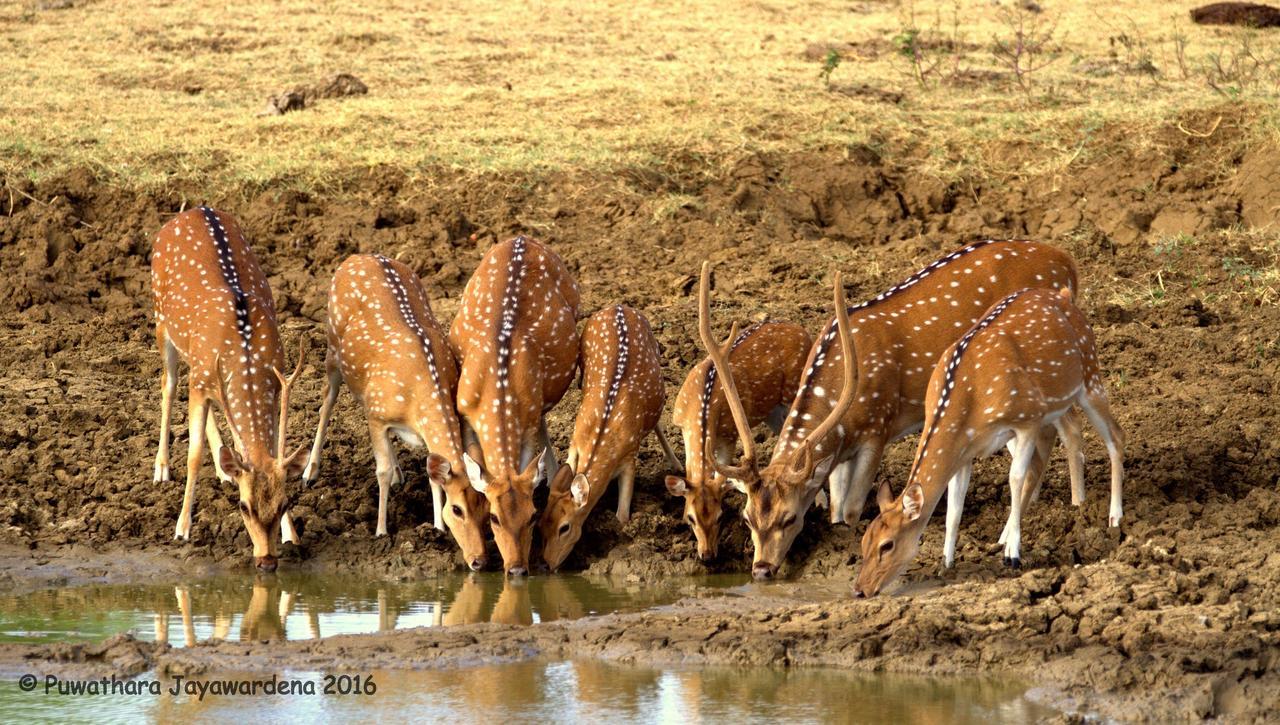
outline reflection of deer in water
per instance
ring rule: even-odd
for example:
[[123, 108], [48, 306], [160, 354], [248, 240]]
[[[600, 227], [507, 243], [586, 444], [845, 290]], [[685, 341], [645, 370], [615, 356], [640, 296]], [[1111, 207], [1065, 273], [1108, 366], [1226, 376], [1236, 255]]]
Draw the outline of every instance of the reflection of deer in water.
[[[287, 639], [285, 624], [292, 611], [296, 593], [281, 587], [274, 577], [259, 577], [254, 582], [249, 603], [242, 617], [239, 632], [239, 641], [270, 641]], [[190, 590], [184, 586], [179, 586], [174, 589], [179, 615], [182, 621], [185, 646], [193, 646], [197, 643]], [[226, 640], [231, 632], [232, 616], [222, 610], [220, 600], [214, 613], [212, 639]], [[156, 611], [154, 623], [156, 642], [168, 643], [169, 611]], [[307, 613], [309, 635], [313, 638], [321, 638], [318, 612], [310, 607]]]
[[445, 626], [486, 622], [509, 624], [529, 625], [533, 623], [533, 608], [530, 596], [531, 584], [521, 581], [504, 580], [502, 588], [495, 598], [493, 594], [494, 588], [475, 577], [467, 577], [440, 621]]

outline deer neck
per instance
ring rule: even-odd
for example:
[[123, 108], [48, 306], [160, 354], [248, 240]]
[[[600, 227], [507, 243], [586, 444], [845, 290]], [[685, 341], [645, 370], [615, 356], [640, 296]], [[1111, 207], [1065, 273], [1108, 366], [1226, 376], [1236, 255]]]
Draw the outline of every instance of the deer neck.
[[238, 444], [241, 454], [255, 467], [267, 466], [276, 456], [279, 384], [272, 374], [261, 365], [250, 370], [239, 367], [230, 371], [226, 387], [233, 400], [223, 402], [223, 410], [230, 422], [234, 432], [239, 434]]

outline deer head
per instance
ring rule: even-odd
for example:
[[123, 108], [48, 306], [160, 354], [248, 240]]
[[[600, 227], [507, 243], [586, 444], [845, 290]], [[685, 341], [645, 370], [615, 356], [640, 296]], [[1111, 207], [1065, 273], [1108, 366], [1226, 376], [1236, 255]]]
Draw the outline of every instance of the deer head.
[[563, 463], [551, 485], [546, 509], [541, 519], [540, 526], [543, 543], [543, 559], [553, 572], [562, 564], [581, 536], [583, 524], [590, 510], [588, 506], [590, 485], [585, 475], [577, 473], [567, 464]]
[[914, 483], [908, 486], [901, 498], [895, 500], [888, 483], [882, 483], [877, 492], [877, 500], [880, 511], [877, 517], [868, 525], [861, 543], [862, 564], [857, 577], [854, 589], [855, 596], [874, 596], [890, 586], [917, 554], [924, 523], [921, 514], [924, 504], [924, 494], [921, 486]]
[[490, 478], [482, 472], [471, 483], [488, 501], [488, 520], [507, 573], [514, 576], [522, 576], [528, 573], [535, 509], [532, 496], [540, 474], [540, 469], [546, 450], [542, 449], [525, 467], [523, 471], [516, 474], [500, 474]]
[[771, 579], [802, 526], [802, 520], [834, 463], [835, 452], [821, 450], [823, 440], [839, 423], [852, 404], [855, 392], [855, 361], [841, 274], [836, 272], [833, 292], [845, 382], [840, 398], [828, 415], [803, 441], [792, 456], [777, 458], [762, 471], [757, 468], [754, 455], [754, 440], [722, 349], [712, 340], [709, 322], [709, 266], [704, 264], [700, 288], [700, 335], [715, 365], [722, 383], [727, 403], [743, 446], [743, 454], [736, 466], [725, 466], [712, 459], [712, 466], [736, 489], [747, 495], [742, 517], [750, 528], [754, 551], [752, 575], [758, 579]]
[[[290, 506], [295, 492], [289, 491], [289, 481], [300, 476], [306, 463], [306, 444], [301, 445], [290, 454], [286, 454], [285, 441], [290, 393], [304, 366], [307, 341], [305, 334], [301, 340], [297, 367], [287, 379], [274, 366], [272, 370], [279, 383], [279, 409], [275, 451], [264, 460], [252, 462], [228, 445], [220, 449], [220, 465], [236, 484], [238, 508], [251, 539], [257, 569], [274, 572], [277, 566], [277, 542], [280, 536], [281, 518]], [[215, 355], [214, 368], [219, 383], [224, 416], [238, 441], [245, 440], [236, 426], [233, 417], [227, 413], [233, 405], [234, 398], [228, 389], [228, 377], [224, 375], [220, 352]]]
[[479, 571], [487, 565], [485, 527], [488, 522], [489, 508], [487, 498], [473, 487], [465, 470], [457, 471], [443, 456], [433, 453], [428, 455], [427, 468], [430, 480], [442, 487], [445, 494], [445, 503], [443, 511], [444, 522], [460, 547], [464, 561], [472, 571]]

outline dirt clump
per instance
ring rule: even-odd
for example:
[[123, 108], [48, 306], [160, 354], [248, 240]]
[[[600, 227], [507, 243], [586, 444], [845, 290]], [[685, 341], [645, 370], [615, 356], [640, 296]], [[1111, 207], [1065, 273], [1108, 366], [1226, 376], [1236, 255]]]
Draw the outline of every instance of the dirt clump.
[[318, 84], [298, 86], [269, 97], [265, 107], [258, 115], [263, 116], [279, 115], [313, 106], [318, 99], [327, 99], [368, 94], [368, 87], [356, 77], [348, 73], [339, 73]]
[[1256, 3], [1234, 2], [1220, 2], [1199, 7], [1190, 11], [1193, 23], [1209, 25], [1233, 25], [1260, 28], [1275, 27], [1280, 26], [1280, 8]]

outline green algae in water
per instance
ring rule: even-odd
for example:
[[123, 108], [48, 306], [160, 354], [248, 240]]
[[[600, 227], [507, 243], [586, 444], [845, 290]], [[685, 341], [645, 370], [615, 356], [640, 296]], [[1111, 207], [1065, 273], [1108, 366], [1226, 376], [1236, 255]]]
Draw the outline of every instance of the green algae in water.
[[311, 638], [409, 628], [487, 622], [526, 624], [648, 608], [742, 584], [748, 579], [740, 574], [676, 578], [660, 583], [636, 583], [574, 575], [541, 576], [512, 581], [499, 573], [463, 574], [402, 583], [296, 572], [276, 575], [227, 576], [176, 584], [96, 585], [44, 590], [16, 597], [0, 597], [0, 642], [96, 641], [121, 632], [182, 647], [213, 638], [252, 641]]

